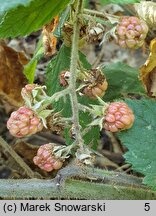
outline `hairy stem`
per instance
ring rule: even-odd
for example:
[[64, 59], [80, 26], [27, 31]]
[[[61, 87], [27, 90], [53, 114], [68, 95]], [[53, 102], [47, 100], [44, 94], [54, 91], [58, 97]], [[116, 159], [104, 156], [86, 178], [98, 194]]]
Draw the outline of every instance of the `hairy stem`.
[[[135, 200], [156, 200], [156, 193], [148, 188], [141, 185], [141, 180], [136, 177], [131, 177], [127, 175], [123, 174], [118, 174], [114, 172], [106, 171], [89, 170], [84, 170], [84, 172], [77, 167], [69, 167], [69, 169], [60, 170], [60, 177], [65, 177], [64, 181], [60, 185], [57, 178], [50, 180], [29, 179], [17, 180], [0, 180], [0, 197], [6, 199], [6, 198], [17, 199], [37, 198], [50, 199], [83, 199], [90, 200], [99, 199], [103, 199], [110, 200], [108, 199]], [[72, 179], [70, 178], [75, 176], [79, 176], [79, 180]], [[116, 178], [118, 180], [116, 183]], [[87, 176], [87, 179], [84, 178]]]
[[50, 97], [47, 97], [46, 100], [46, 104], [42, 105], [41, 110], [47, 109], [46, 108], [50, 105], [51, 105], [52, 102], [57, 101], [61, 98], [67, 95], [67, 93], [68, 95], [70, 91], [69, 87], [61, 91], [57, 92]]
[[60, 99], [62, 97], [67, 96], [65, 95], [69, 94], [70, 90], [71, 89], [67, 88], [61, 91], [57, 92], [50, 97], [49, 99], [50, 103], [54, 101], [55, 100], [56, 101]]
[[89, 16], [93, 17], [100, 18], [103, 20], [103, 18], [105, 22], [108, 21], [110, 22], [109, 25], [113, 24], [112, 22], [111, 24], [110, 18], [112, 18], [116, 20], [116, 23], [119, 19], [119, 17], [115, 15], [109, 14], [110, 13], [95, 11], [97, 10], [84, 9], [83, 12], [84, 16]]
[[135, 187], [146, 188], [146, 186], [142, 184], [142, 178], [139, 178], [134, 176], [128, 175], [122, 172], [117, 172], [104, 170], [90, 167], [84, 166], [74, 165], [77, 163], [73, 161], [71, 163], [64, 168], [60, 170], [57, 174], [56, 178], [57, 180], [59, 175], [60, 183], [64, 181], [69, 178], [77, 178], [83, 180], [91, 180], [97, 183], [98, 182], [107, 184], [111, 184], [123, 186], [127, 186], [127, 187], [131, 186]]
[[29, 199], [33, 198], [40, 199], [40, 198], [45, 199], [84, 199], [88, 200], [101, 199], [136, 199], [151, 200], [156, 198], [156, 195], [150, 191], [138, 188], [128, 188], [120, 186], [116, 187], [111, 185], [87, 182], [70, 179], [66, 181], [65, 187], [61, 191], [57, 187], [56, 182], [49, 180], [44, 180], [32, 179], [30, 180], [24, 179], [22, 180], [0, 180], [0, 197], [4, 199]]
[[95, 11], [97, 10], [84, 9], [83, 13], [84, 11], [84, 15], [85, 14], [94, 16], [102, 18], [107, 19], [107, 17], [105, 13], [103, 12]]
[[80, 31], [79, 20], [82, 12], [83, 4], [83, 0], [79, 0], [78, 2], [77, 0], [77, 6], [74, 18], [74, 24], [73, 35], [72, 46], [71, 57], [70, 72], [71, 74], [69, 82], [70, 94], [71, 104], [72, 106], [73, 120], [76, 136], [76, 144], [78, 144], [79, 145], [81, 150], [83, 150], [83, 147], [84, 141], [83, 141], [80, 129], [79, 120], [79, 116], [78, 101], [76, 91], [76, 85], [77, 69], [77, 65], [79, 57], [78, 54], [79, 35]]

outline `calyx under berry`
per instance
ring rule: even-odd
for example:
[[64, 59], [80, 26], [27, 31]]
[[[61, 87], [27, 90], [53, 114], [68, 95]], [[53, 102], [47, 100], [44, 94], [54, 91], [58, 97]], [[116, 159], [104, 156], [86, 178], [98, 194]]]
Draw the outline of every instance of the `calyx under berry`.
[[50, 97], [46, 94], [45, 90], [46, 88], [45, 86], [41, 86], [37, 84], [28, 84], [22, 89], [21, 94], [25, 103], [25, 106], [29, 108], [35, 112], [40, 119], [41, 119], [44, 126], [44, 127], [48, 127], [46, 125], [46, 118], [54, 111], [50, 108], [49, 110], [49, 106], [51, 103]]
[[77, 152], [75, 154], [78, 161], [78, 162], [83, 163], [83, 164], [92, 166], [94, 162], [95, 157], [92, 151], [90, 150], [86, 147], [84, 147], [83, 151], [81, 150], [77, 150]]

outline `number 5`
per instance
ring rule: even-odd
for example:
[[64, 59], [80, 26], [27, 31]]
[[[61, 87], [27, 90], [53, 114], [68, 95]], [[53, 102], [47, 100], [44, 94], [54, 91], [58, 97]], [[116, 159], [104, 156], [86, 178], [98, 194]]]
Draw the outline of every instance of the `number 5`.
[[145, 203], [144, 209], [145, 211], [149, 211], [150, 209], [150, 203]]

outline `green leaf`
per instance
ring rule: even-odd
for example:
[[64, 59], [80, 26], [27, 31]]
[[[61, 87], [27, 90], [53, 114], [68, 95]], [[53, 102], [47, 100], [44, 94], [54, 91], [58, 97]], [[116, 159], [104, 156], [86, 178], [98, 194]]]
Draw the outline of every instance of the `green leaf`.
[[138, 77], [139, 73], [138, 69], [133, 68], [125, 64], [118, 62], [120, 63], [115, 63], [108, 65], [103, 68], [103, 72], [105, 75], [108, 82], [108, 88], [104, 97], [104, 100], [109, 101], [120, 98], [122, 98], [128, 94], [131, 93], [135, 94], [144, 95], [145, 93], [143, 86]]
[[[47, 68], [46, 79], [47, 92], [50, 96], [51, 95], [55, 93], [64, 89], [64, 87], [61, 87], [59, 83], [59, 75], [61, 71], [65, 70], [69, 70], [70, 64], [71, 50], [72, 49], [63, 45], [60, 50], [57, 56], [52, 59]], [[62, 111], [63, 116], [66, 117], [71, 117], [72, 114], [70, 100], [69, 96], [65, 97], [67, 98], [61, 98], [59, 101], [52, 105], [55, 109], [57, 111]], [[97, 127], [98, 129], [96, 129], [92, 128], [85, 136], [85, 143], [87, 144], [92, 143], [95, 149], [95, 147], [98, 140], [99, 139], [99, 128]], [[88, 114], [81, 112], [80, 115], [80, 123], [83, 129], [90, 123], [92, 119], [91, 118]], [[83, 65], [87, 70], [91, 67], [89, 63], [87, 61], [85, 56], [81, 53], [80, 54], [80, 59]], [[78, 99], [80, 103], [86, 104], [90, 104], [94, 101], [87, 99], [89, 98], [80, 97], [79, 95]], [[69, 145], [72, 141], [69, 136], [69, 128], [65, 130], [65, 135], [66, 139]], [[89, 137], [87, 134], [93, 134], [95, 135]], [[96, 102], [98, 101], [94, 102], [95, 103], [98, 103]], [[93, 140], [94, 137], [94, 142]]]
[[67, 5], [70, 1], [71, 0], [63, 0], [65, 1], [57, 0], [11, 0], [13, 1], [8, 0], [6, 1], [0, 0], [0, 38], [11, 37], [21, 36], [29, 34], [34, 31], [36, 31], [40, 28], [45, 24], [51, 21], [53, 17], [59, 14]]
[[52, 112], [52, 110], [41, 110], [43, 111], [39, 112], [39, 116], [41, 116], [46, 119]]
[[112, 4], [110, 3], [117, 4], [131, 4], [140, 2], [140, 0], [100, 0], [102, 4]]
[[56, 28], [56, 29], [53, 33], [53, 34], [55, 37], [60, 38], [62, 35], [62, 29], [64, 24], [68, 17], [70, 9], [70, 7], [67, 7], [61, 14], [59, 18], [59, 22], [57, 27]]
[[44, 50], [41, 42], [41, 39], [38, 44], [37, 48], [32, 59], [30, 61], [24, 68], [24, 75], [25, 73], [27, 80], [28, 78], [29, 83], [33, 83], [34, 81], [35, 72], [38, 61], [38, 60], [42, 58], [44, 54]]
[[84, 6], [85, 8], [89, 8], [89, 0], [84, 0]]
[[26, 3], [29, 1], [25, 0], [15, 0], [9, 1], [11, 0], [6, 0], [4, 1], [0, 0], [0, 13], [2, 13], [9, 10], [9, 9], [14, 8], [21, 4], [26, 5]]
[[133, 109], [135, 116], [135, 121], [133, 126], [131, 129], [118, 133], [118, 135], [122, 143], [127, 147], [129, 151], [125, 154], [125, 157], [128, 162], [132, 164], [134, 170], [135, 170], [145, 175], [144, 182], [146, 184], [150, 186], [155, 190], [156, 190], [156, 101], [149, 99], [136, 100], [132, 100], [128, 99], [126, 101], [131, 108]]
[[[70, 60], [71, 52], [71, 48], [67, 47], [64, 45], [63, 45], [60, 50], [57, 56], [56, 56], [52, 59], [47, 67], [46, 77], [46, 81], [47, 91], [49, 95], [51, 95], [55, 93], [64, 89], [64, 87], [61, 87], [59, 81], [59, 76], [60, 72], [65, 70], [69, 70], [70, 66]], [[67, 117], [69, 117], [71, 114], [71, 110], [69, 101], [70, 101], [68, 96], [64, 101], [61, 99], [57, 102], [55, 103], [55, 107], [58, 111], [62, 110], [62, 113]], [[85, 57], [81, 52], [80, 55], [80, 60], [83, 61], [84, 65], [85, 68], [89, 68], [90, 66], [88, 62], [86, 61]]]
[[[86, 145], [89, 145], [92, 149], [96, 150], [97, 148], [98, 142], [100, 138], [100, 130], [99, 126], [93, 126], [95, 127], [90, 127], [90, 129], [83, 137]], [[90, 113], [82, 112], [80, 114], [80, 123], [82, 127], [82, 132], [86, 127], [86, 126], [92, 122], [92, 117], [88, 114]]]
[[32, 60], [34, 61], [31, 61], [26, 65], [24, 69], [24, 74], [26, 75], [26, 79], [27, 78], [29, 83], [33, 83], [34, 81], [35, 72], [37, 64], [37, 60]]
[[[65, 70], [69, 70], [70, 64], [70, 56], [71, 50], [65, 46], [63, 45], [60, 50], [58, 54], [51, 60], [47, 67], [46, 76], [46, 80], [47, 92], [50, 96], [59, 91], [63, 90], [64, 88], [65, 87], [61, 87], [59, 81], [59, 75], [61, 71]], [[62, 110], [63, 114], [65, 114], [67, 118], [68, 117], [70, 116], [71, 112], [69, 101], [69, 97], [67, 95], [67, 98], [63, 100], [62, 99], [55, 103], [54, 108], [58, 111]]]

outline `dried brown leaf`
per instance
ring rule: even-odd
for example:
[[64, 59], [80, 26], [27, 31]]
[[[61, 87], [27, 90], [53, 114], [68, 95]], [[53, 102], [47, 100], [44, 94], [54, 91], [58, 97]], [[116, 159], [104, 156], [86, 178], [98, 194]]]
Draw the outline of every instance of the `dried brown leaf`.
[[141, 19], [142, 18], [145, 22], [146, 20], [146, 22], [149, 26], [150, 27], [154, 29], [156, 29], [156, 3], [154, 2], [146, 2], [144, 1], [140, 3], [137, 3], [134, 5], [135, 9]]
[[43, 36], [43, 40], [44, 52], [46, 56], [51, 56], [56, 53], [57, 38], [53, 35], [53, 33], [55, 30], [57, 26], [59, 21], [59, 17], [57, 15], [50, 23], [45, 25], [43, 28], [42, 34]]
[[18, 142], [13, 145], [13, 149], [15, 150], [17, 154], [21, 156], [24, 160], [31, 164], [33, 163], [33, 158], [36, 156], [38, 148], [40, 147], [38, 146], [33, 145], [23, 142]]
[[26, 177], [26, 176], [30, 178], [38, 177], [27, 164], [28, 163], [25, 163], [22, 157], [18, 155], [12, 147], [1, 137], [0, 138], [0, 151], [2, 155], [2, 156], [5, 160], [5, 165], [12, 169], [10, 170], [15, 170], [21, 175]]
[[13, 49], [9, 47], [1, 40], [0, 43], [0, 90], [0, 96], [12, 105], [17, 107], [21, 105], [22, 104], [21, 89], [27, 82], [25, 77], [23, 73], [23, 65], [27, 64], [29, 62], [28, 61], [22, 52], [17, 52]]
[[148, 95], [152, 97], [156, 97], [156, 38], [152, 40], [150, 44], [150, 54], [147, 60], [144, 65], [140, 68], [140, 78], [144, 85], [147, 91]]

